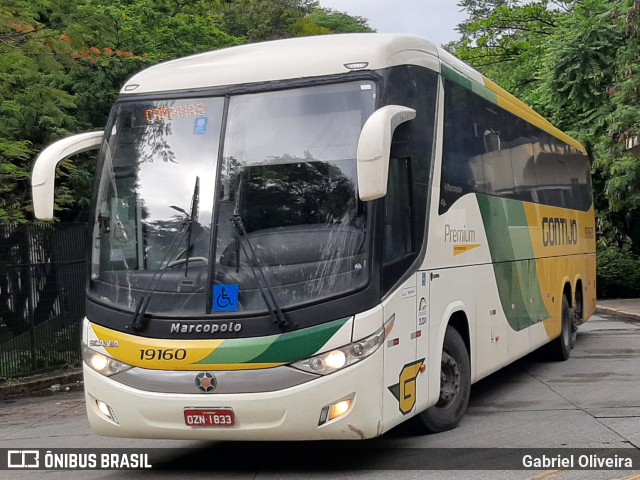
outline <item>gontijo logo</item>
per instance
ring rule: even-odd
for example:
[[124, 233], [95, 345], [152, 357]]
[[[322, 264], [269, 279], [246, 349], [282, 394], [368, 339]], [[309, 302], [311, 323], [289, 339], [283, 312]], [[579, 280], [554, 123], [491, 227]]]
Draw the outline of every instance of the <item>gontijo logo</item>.
[[542, 230], [543, 244], [545, 247], [550, 246], [577, 245], [578, 243], [578, 229], [577, 220], [564, 218], [552, 217], [543, 217], [542, 222]]

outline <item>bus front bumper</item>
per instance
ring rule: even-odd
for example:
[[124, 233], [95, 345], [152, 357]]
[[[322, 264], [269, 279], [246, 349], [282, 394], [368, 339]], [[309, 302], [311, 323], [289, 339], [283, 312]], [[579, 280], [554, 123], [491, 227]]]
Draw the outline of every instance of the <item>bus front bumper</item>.
[[[184, 394], [152, 392], [130, 387], [100, 374], [83, 364], [87, 411], [91, 428], [98, 434], [117, 437], [248, 441], [259, 440], [290, 440], [363, 439], [375, 437], [383, 433], [382, 416], [382, 348], [369, 357], [340, 371], [293, 387], [271, 392], [233, 394]], [[215, 426], [187, 425], [186, 410], [205, 411], [209, 409], [232, 409], [234, 425]], [[331, 420], [327, 418], [332, 406], [344, 401], [341, 406], [349, 405], [345, 412]]]

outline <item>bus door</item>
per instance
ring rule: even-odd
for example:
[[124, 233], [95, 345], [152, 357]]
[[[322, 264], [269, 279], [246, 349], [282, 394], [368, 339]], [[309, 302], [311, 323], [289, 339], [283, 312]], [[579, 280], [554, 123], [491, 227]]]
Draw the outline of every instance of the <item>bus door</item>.
[[386, 425], [397, 423], [413, 412], [416, 404], [416, 378], [419, 373], [422, 362], [416, 361], [416, 291], [415, 276], [410, 276], [383, 304], [384, 318], [386, 323], [393, 318], [393, 325], [389, 332], [384, 345], [384, 381], [385, 391], [383, 395], [383, 408]]
[[419, 384], [424, 382], [421, 373], [424, 357], [419, 357], [416, 350], [418, 341], [425, 332], [418, 332], [418, 284], [416, 271], [408, 275], [419, 252], [420, 244], [416, 239], [416, 223], [420, 223], [424, 220], [417, 220], [416, 203], [413, 193], [413, 181], [416, 177], [410, 156], [392, 155], [389, 166], [389, 177], [387, 193], [384, 199], [385, 214], [383, 224], [383, 262], [382, 275], [383, 292], [388, 292], [387, 297], [383, 302], [385, 322], [394, 316], [394, 325], [387, 337], [385, 347], [385, 392], [383, 404], [386, 425], [393, 424], [416, 412]]
[[429, 314], [430, 282], [429, 272], [421, 271], [416, 273], [416, 322], [414, 335], [416, 339], [416, 359], [419, 369], [418, 380], [416, 383], [416, 411], [419, 412], [427, 408], [428, 403], [429, 385], [428, 379], [430, 367], [428, 356], [430, 349], [429, 343], [431, 339], [430, 329], [431, 323]]

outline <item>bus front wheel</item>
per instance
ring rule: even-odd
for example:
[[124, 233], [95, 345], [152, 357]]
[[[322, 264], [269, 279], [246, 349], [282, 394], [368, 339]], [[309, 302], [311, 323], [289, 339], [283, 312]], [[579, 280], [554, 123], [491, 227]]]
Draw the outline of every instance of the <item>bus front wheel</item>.
[[465, 413], [469, 399], [471, 374], [469, 354], [462, 338], [457, 330], [451, 326], [448, 326], [445, 335], [441, 362], [440, 395], [437, 403], [418, 415], [419, 421], [424, 430], [430, 433], [442, 432], [456, 427]]

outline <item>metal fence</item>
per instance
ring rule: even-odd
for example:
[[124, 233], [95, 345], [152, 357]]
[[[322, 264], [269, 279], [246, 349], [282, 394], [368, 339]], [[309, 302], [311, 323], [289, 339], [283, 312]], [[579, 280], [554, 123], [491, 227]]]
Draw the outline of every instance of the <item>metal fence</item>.
[[79, 361], [81, 321], [84, 313], [84, 292], [86, 276], [86, 224], [30, 225], [0, 225], [0, 376], [5, 378], [38, 372]]

